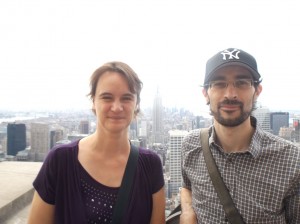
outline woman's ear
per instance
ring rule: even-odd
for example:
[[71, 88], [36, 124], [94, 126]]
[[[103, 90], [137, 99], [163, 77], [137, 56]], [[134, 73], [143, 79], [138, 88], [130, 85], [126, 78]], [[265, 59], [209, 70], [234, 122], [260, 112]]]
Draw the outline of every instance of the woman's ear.
[[95, 110], [95, 106], [94, 101], [93, 99], [91, 103], [92, 103], [92, 110]]
[[92, 100], [91, 104], [92, 102], [92, 110], [95, 115], [96, 115], [95, 107], [94, 100]]
[[139, 112], [139, 105], [136, 105], [134, 112], [134, 114], [136, 117]]

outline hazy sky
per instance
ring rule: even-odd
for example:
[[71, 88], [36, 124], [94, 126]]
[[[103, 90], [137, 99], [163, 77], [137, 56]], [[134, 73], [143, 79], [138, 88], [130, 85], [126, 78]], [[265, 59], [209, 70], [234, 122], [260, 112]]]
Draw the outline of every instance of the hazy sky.
[[93, 71], [107, 61], [118, 60], [127, 63], [137, 72], [144, 84], [142, 92], [142, 106], [152, 105], [152, 100], [158, 87], [163, 99], [163, 105], [184, 107], [196, 113], [208, 110], [199, 86], [203, 82], [206, 60], [219, 51], [229, 47], [241, 48], [256, 56], [259, 71], [263, 78], [263, 90], [260, 99], [263, 105], [273, 109], [300, 109], [300, 58], [300, 0], [238, 0], [234, 1], [218, 0], [159, 0], [139, 1], [87, 0], [10, 0], [0, 2], [0, 26], [1, 32], [0, 41], [0, 109], [55, 109], [90, 108], [90, 103], [86, 95], [89, 91], [89, 78]]

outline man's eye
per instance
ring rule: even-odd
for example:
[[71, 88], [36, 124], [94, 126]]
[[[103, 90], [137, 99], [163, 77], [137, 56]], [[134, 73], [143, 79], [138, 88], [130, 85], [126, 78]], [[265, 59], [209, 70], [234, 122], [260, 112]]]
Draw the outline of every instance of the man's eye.
[[246, 80], [237, 80], [235, 83], [236, 86], [248, 86], [249, 84], [250, 83]]
[[221, 88], [226, 87], [227, 83], [225, 82], [216, 82], [212, 85], [218, 88]]

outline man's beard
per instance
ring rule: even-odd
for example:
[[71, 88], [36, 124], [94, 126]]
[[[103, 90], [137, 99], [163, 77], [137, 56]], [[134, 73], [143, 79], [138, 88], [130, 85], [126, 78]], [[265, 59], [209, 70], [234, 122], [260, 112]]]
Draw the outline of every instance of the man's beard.
[[[251, 108], [249, 111], [245, 111], [244, 109], [244, 105], [242, 102], [235, 100], [224, 100], [224, 101], [218, 104], [217, 107], [217, 111], [213, 111], [211, 107], [210, 106], [211, 114], [215, 119], [217, 122], [224, 126], [229, 127], [235, 127], [241, 124], [246, 120], [248, 119], [255, 107], [255, 104], [253, 103]], [[237, 118], [231, 119], [227, 119], [222, 116], [219, 109], [223, 104], [232, 105], [239, 105], [241, 111], [239, 116]]]

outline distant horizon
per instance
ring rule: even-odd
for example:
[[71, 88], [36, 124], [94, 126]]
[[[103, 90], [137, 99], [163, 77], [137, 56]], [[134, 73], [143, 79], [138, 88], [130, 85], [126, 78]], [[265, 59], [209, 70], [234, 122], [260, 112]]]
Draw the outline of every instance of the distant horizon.
[[[92, 110], [91, 108], [77, 107], [66, 107], [64, 108], [43, 109], [37, 108], [25, 109], [20, 108], [20, 109], [13, 108], [9, 108], [5, 109], [6, 108], [0, 108], [0, 113], [6, 112], [23, 113], [27, 113], [34, 112], [38, 113], [57, 112], [63, 112], [82, 111], [90, 111], [92, 114]], [[262, 108], [266, 108], [270, 110], [272, 112], [299, 112], [300, 114], [300, 109], [296, 109], [290, 108], [286, 109], [282, 108], [271, 108], [261, 104]], [[176, 109], [181, 110], [179, 109], [184, 109], [191, 112], [195, 114], [196, 113], [189, 108], [182, 106], [170, 105], [163, 105], [164, 108], [171, 109]], [[148, 106], [143, 105], [142, 107], [141, 105], [141, 111], [145, 110], [152, 109], [152, 105], [148, 105]], [[196, 112], [197, 113], [209, 113], [208, 106], [204, 106], [208, 109]], [[260, 102], [257, 104], [260, 105]]]

